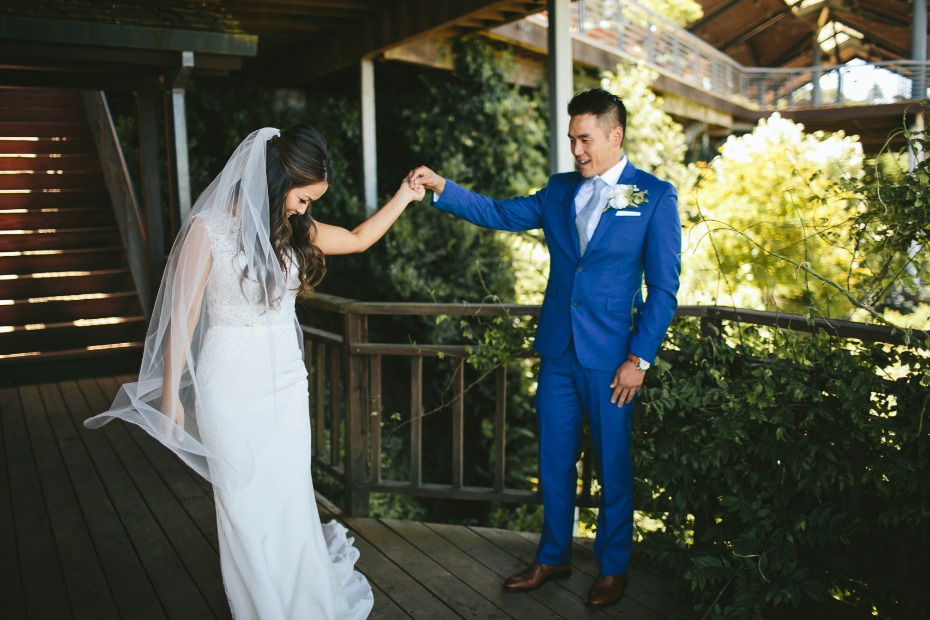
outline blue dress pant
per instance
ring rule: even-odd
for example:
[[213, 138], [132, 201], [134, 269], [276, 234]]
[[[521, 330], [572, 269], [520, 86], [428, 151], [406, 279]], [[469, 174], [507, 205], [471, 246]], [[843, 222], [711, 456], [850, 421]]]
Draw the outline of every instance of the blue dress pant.
[[619, 407], [609, 401], [614, 389], [609, 387], [615, 373], [584, 368], [579, 362], [572, 342], [561, 357], [542, 357], [536, 400], [539, 435], [540, 480], [544, 509], [544, 523], [536, 558], [538, 562], [549, 565], [570, 564], [575, 501], [578, 478], [577, 462], [580, 458], [583, 418], [587, 415], [601, 490], [594, 552], [603, 576], [625, 573], [631, 552], [633, 512], [633, 473], [630, 443], [633, 402]]

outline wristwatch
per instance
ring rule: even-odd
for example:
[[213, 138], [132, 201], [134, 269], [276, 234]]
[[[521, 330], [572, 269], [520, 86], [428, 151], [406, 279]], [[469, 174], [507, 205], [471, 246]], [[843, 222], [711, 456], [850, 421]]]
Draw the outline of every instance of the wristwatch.
[[632, 362], [636, 367], [639, 371], [645, 371], [652, 367], [650, 363], [644, 360], [633, 354], [628, 355], [628, 361]]

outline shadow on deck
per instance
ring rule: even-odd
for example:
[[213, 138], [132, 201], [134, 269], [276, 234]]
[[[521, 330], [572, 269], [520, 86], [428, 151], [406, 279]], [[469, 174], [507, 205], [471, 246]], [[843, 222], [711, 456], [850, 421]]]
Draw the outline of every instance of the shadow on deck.
[[[107, 408], [122, 378], [87, 379], [0, 389], [0, 443], [4, 475], [0, 476], [0, 618], [179, 618], [230, 618], [219, 569], [212, 490], [206, 483], [140, 429], [116, 422], [96, 431], [85, 431], [81, 421]], [[658, 579], [643, 570], [633, 570], [627, 595], [621, 603], [604, 611], [585, 608], [582, 600], [597, 571], [590, 540], [576, 540], [572, 577], [528, 594], [508, 594], [501, 589], [501, 581], [533, 558], [536, 535], [495, 529], [340, 516], [337, 509], [321, 496], [318, 502], [322, 515], [340, 519], [351, 529], [362, 554], [358, 567], [370, 579], [376, 594], [372, 618], [626, 618], [648, 620], [666, 618], [681, 610]]]

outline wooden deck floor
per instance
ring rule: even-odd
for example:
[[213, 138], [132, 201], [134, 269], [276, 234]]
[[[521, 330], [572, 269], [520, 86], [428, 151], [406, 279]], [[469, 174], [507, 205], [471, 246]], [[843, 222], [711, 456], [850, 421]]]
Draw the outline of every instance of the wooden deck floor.
[[[80, 422], [108, 406], [119, 384], [116, 378], [98, 378], [0, 389], [0, 618], [66, 619], [71, 618], [182, 619], [229, 618], [219, 567], [212, 495], [209, 485], [148, 436], [130, 425], [115, 422], [97, 431], [86, 431]], [[528, 594], [510, 594], [501, 590], [501, 581], [533, 558], [536, 535], [492, 529], [389, 520], [339, 517], [352, 531], [362, 555], [358, 566], [374, 586], [376, 604], [371, 618], [528, 618], [620, 618], [652, 620], [671, 616], [681, 609], [663, 589], [662, 582], [641, 569], [632, 572], [627, 595], [621, 603], [604, 611], [584, 608], [583, 598], [597, 570], [589, 541], [576, 541], [573, 577]], [[321, 512], [333, 514], [337, 510], [320, 497]]]

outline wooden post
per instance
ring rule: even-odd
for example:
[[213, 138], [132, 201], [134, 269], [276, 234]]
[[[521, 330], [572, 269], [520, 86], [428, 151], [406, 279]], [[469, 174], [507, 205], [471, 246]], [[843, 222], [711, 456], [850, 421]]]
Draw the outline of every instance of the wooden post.
[[165, 258], [161, 190], [161, 180], [159, 150], [159, 136], [157, 114], [156, 92], [152, 90], [140, 90], [136, 94], [139, 135], [139, 154], [142, 183], [142, 203], [144, 207], [148, 247], [149, 281], [150, 298], [154, 298], [154, 293], [158, 291], [162, 276]]
[[365, 356], [352, 352], [352, 347], [368, 341], [368, 316], [363, 314], [345, 314], [346, 393], [345, 428], [345, 460], [346, 512], [355, 517], [368, 517], [368, 492], [361, 488], [368, 480], [368, 426], [369, 410], [368, 387], [368, 362]]
[[329, 347], [329, 354], [328, 366], [330, 378], [330, 441], [329, 464], [337, 466], [341, 463], [340, 429], [342, 425], [342, 393], [340, 389], [342, 369], [340, 356], [343, 352], [336, 347]]
[[495, 426], [495, 441], [494, 448], [495, 460], [494, 489], [499, 492], [503, 491], [505, 486], [506, 464], [506, 416], [507, 374], [506, 367], [502, 366], [496, 370]]
[[315, 363], [314, 376], [315, 380], [314, 423], [313, 427], [315, 452], [317, 458], [323, 460], [326, 452], [325, 429], [325, 414], [327, 345], [320, 343], [315, 348]]
[[422, 380], [423, 358], [419, 354], [410, 358], [411, 362], [410, 427], [410, 482], [413, 487], [419, 487], [422, 483], [422, 416], [423, 412], [422, 399]]
[[370, 424], [370, 445], [369, 480], [374, 483], [380, 483], [382, 479], [381, 468], [382, 453], [381, 436], [383, 417], [382, 380], [381, 355], [370, 356], [369, 384], [370, 404], [369, 420]]
[[464, 460], [463, 453], [464, 432], [464, 370], [465, 360], [460, 358], [456, 367], [453, 380], [452, 421], [452, 488], [461, 489], [463, 485]]
[[368, 480], [368, 439], [370, 402], [368, 393], [369, 385], [369, 368], [367, 358], [363, 355], [353, 353], [353, 346], [368, 341], [367, 314], [345, 314], [346, 393], [345, 432], [345, 475], [347, 512], [352, 516], [363, 517], [369, 514], [369, 493], [361, 488]]

